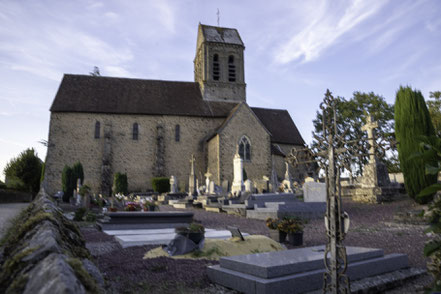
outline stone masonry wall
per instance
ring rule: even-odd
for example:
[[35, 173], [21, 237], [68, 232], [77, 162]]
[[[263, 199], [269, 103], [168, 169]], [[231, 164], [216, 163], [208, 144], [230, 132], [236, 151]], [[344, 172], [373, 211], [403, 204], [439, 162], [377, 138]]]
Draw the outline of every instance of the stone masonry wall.
[[217, 135], [211, 139], [208, 143], [208, 169], [212, 175], [211, 179], [216, 183], [220, 183], [219, 158], [219, 135]]
[[19, 222], [13, 224], [0, 245], [0, 293], [24, 293], [28, 294], [41, 293], [103, 293], [104, 281], [98, 269], [90, 260], [91, 256], [85, 246], [85, 242], [77, 226], [65, 218], [60, 210], [42, 189], [35, 200], [19, 214]]
[[[83, 165], [85, 177], [85, 183], [91, 187], [94, 193], [98, 193], [101, 176], [102, 157], [105, 139], [103, 133], [104, 126], [111, 125], [112, 173], [120, 172], [127, 173], [130, 191], [144, 191], [151, 186], [151, 179], [153, 175], [157, 125], [161, 124], [164, 129], [165, 157], [165, 173], [168, 177], [172, 175], [178, 177], [179, 185], [183, 190], [184, 183], [188, 183], [188, 176], [190, 169], [190, 161], [191, 153], [195, 155], [196, 161], [195, 168], [199, 181], [203, 180], [203, 174], [207, 171], [206, 144], [205, 139], [223, 122], [223, 118], [216, 119], [210, 118], [176, 116], [130, 115], [72, 113], [51, 113], [49, 136], [49, 144], [46, 161], [45, 179], [47, 192], [51, 194], [61, 189], [61, 175], [63, 168], [66, 164], [72, 166], [76, 161], [80, 161]], [[133, 123], [138, 123], [139, 127], [138, 141], [132, 139]], [[98, 120], [101, 125], [101, 132], [99, 140], [94, 138], [95, 124]], [[180, 127], [180, 142], [175, 142], [175, 128], [178, 123]]]
[[[244, 104], [242, 104], [225, 127], [223, 129], [220, 134], [220, 171], [221, 173], [220, 182], [227, 179], [231, 184], [233, 180], [233, 158], [240, 138], [244, 135], [250, 140], [251, 150], [251, 161], [244, 161], [243, 165], [249, 179], [253, 181], [261, 180], [264, 175], [270, 176], [271, 170], [270, 136], [261, 123], [250, 109]], [[219, 185], [220, 183], [215, 183]]]

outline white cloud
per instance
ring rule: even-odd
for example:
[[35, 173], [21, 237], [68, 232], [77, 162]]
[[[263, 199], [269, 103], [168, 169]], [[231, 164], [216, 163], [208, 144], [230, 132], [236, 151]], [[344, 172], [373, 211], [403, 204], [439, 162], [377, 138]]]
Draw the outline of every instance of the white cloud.
[[295, 35], [286, 43], [281, 45], [275, 57], [275, 61], [281, 64], [285, 64], [296, 60], [300, 60], [304, 63], [316, 60], [327, 49], [340, 40], [343, 35], [347, 33], [366, 20], [378, 13], [386, 1], [368, 1], [356, 0], [347, 2], [349, 7], [341, 14], [338, 10], [327, 7], [326, 2], [322, 2], [309, 16], [311, 20], [311, 24]]

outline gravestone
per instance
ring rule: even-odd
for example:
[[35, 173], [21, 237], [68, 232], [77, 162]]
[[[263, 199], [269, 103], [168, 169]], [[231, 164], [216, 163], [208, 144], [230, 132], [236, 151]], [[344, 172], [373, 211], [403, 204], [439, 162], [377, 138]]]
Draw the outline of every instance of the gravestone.
[[170, 182], [170, 193], [178, 193], [178, 186], [177, 179], [176, 177], [172, 175], [170, 178], [169, 184]]
[[197, 185], [196, 180], [195, 171], [194, 173], [195, 167], [194, 169], [195, 158], [193, 154], [192, 153], [190, 162], [191, 164], [191, 170], [189, 178], [189, 190], [188, 192], [189, 196], [195, 196], [197, 195], [196, 188]]
[[252, 192], [253, 186], [253, 184], [251, 180], [249, 179], [247, 179], [244, 183], [245, 191], [248, 192]]
[[306, 182], [303, 186], [304, 203], [305, 202], [326, 202], [326, 184], [324, 183], [312, 182]]
[[274, 163], [273, 166], [271, 174], [270, 189], [272, 193], [278, 192], [279, 183], [278, 180], [277, 173], [274, 167]]
[[222, 189], [222, 193], [226, 195], [228, 194], [230, 190], [229, 181], [227, 180], [223, 180], [221, 185]]
[[77, 186], [75, 190], [74, 191], [74, 196], [73, 194], [75, 201], [76, 199], [76, 206], [78, 206], [82, 205], [82, 196], [80, 194], [81, 183], [81, 179], [79, 177], [77, 180]]
[[217, 194], [216, 193], [215, 189], [215, 185], [214, 181], [210, 181], [209, 183], [208, 194], [213, 195]]
[[234, 175], [233, 173], [234, 179], [232, 185], [231, 192], [233, 195], [237, 195], [244, 191], [243, 172], [243, 161], [239, 154], [237, 150], [235, 156], [234, 154], [233, 165], [233, 169]]

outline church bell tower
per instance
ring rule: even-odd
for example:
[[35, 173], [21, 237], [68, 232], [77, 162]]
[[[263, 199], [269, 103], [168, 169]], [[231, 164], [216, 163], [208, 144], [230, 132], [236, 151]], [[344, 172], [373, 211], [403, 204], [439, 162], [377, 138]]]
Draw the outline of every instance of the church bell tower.
[[194, 70], [195, 82], [199, 83], [202, 94], [204, 100], [212, 101], [235, 102], [246, 102], [246, 86], [244, 78], [244, 45], [236, 29], [218, 27], [199, 24], [198, 31], [196, 54], [194, 61]]

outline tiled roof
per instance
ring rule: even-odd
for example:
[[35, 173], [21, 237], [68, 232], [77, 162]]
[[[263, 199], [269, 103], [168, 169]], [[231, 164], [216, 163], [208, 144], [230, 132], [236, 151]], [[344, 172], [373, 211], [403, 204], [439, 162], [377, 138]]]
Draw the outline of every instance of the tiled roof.
[[227, 28], [219, 27], [204, 25], [201, 24], [202, 29], [205, 40], [205, 41], [212, 42], [240, 45], [242, 46], [244, 45], [237, 30], [232, 28]]
[[[183, 82], [135, 79], [65, 74], [50, 110], [52, 112], [72, 112], [95, 113], [122, 114], [169, 115], [227, 118], [238, 103], [222, 102], [216, 102], [203, 100], [198, 84], [194, 82]], [[281, 143], [297, 145], [303, 145], [304, 141], [289, 114], [286, 110], [259, 108], [252, 107], [251, 109], [269, 132], [273, 143]]]

